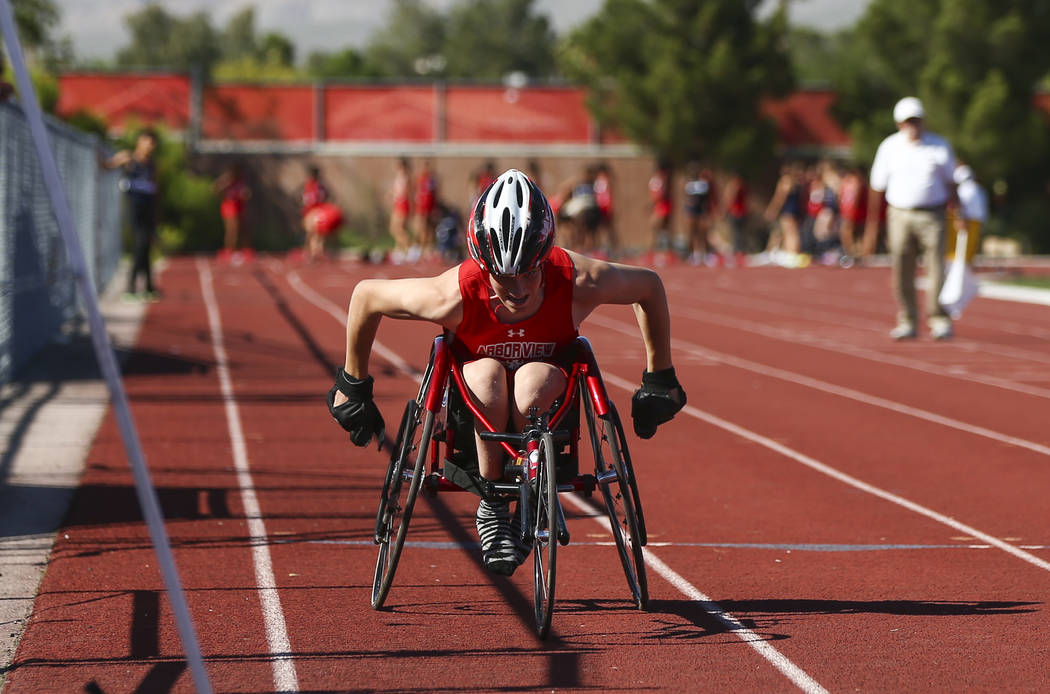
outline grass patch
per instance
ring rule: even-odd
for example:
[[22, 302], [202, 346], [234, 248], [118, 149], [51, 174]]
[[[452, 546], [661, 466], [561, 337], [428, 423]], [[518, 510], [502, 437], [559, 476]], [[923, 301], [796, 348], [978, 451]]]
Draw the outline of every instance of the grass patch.
[[1050, 276], [1028, 275], [1013, 275], [995, 279], [996, 283], [1019, 286], [1046, 289], [1050, 289]]

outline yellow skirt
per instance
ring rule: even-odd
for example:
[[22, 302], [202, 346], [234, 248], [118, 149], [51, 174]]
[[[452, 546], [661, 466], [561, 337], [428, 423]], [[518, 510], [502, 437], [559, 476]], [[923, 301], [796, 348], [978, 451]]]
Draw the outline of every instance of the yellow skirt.
[[[966, 220], [967, 238], [967, 243], [965, 251], [965, 260], [968, 264], [972, 262], [979, 246], [980, 238], [981, 222], [974, 220]], [[957, 240], [957, 234], [955, 230], [955, 218], [953, 212], [948, 212], [945, 246], [945, 251], [947, 259], [954, 259]]]

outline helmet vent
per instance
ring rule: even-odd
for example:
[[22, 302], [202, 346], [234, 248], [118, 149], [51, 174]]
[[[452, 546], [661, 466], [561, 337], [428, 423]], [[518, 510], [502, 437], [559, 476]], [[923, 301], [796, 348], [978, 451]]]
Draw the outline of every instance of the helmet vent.
[[517, 196], [517, 202], [519, 207], [524, 204], [524, 191], [522, 186], [520, 182], [516, 181], [515, 184], [515, 189]]

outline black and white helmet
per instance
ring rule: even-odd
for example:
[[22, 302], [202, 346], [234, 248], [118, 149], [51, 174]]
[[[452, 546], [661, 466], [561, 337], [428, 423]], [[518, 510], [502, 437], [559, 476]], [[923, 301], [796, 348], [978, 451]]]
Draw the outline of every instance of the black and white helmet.
[[547, 258], [553, 245], [555, 228], [553, 212], [547, 200], [536, 184], [523, 173], [515, 169], [510, 169], [502, 174], [481, 193], [470, 220], [467, 235], [468, 246], [472, 257], [491, 274], [497, 276], [512, 276], [526, 273], [536, 268]]

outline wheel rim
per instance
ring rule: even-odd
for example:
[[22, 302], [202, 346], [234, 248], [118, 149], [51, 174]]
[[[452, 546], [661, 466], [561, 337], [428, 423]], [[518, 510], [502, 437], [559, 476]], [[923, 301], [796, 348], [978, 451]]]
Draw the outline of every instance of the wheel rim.
[[648, 602], [648, 593], [642, 544], [642, 536], [633, 502], [637, 495], [621, 454], [622, 428], [618, 426], [619, 421], [614, 408], [605, 418], [596, 416], [588, 395], [583, 393], [584, 404], [595, 462], [595, 474], [600, 476], [615, 472], [614, 478], [599, 483], [605, 507], [608, 522], [634, 604], [640, 609], [646, 609]]
[[[397, 456], [391, 462], [388, 472], [389, 488], [381, 499], [380, 515], [382, 524], [382, 532], [377, 531], [377, 537], [380, 541], [376, 569], [373, 582], [372, 607], [377, 610], [382, 606], [390, 590], [404, 544], [413, 509], [422, 481], [424, 467], [434, 421], [434, 414], [428, 411], [423, 414], [422, 427], [419, 426], [419, 409], [414, 400], [406, 406], [406, 413], [411, 412], [396, 448]], [[413, 471], [406, 490], [404, 471], [414, 456]], [[420, 431], [419, 438], [415, 437], [416, 431]]]
[[557, 526], [557, 484], [554, 466], [556, 458], [551, 434], [545, 434], [540, 445], [541, 464], [538, 472], [535, 498], [536, 510], [534, 518], [534, 607], [538, 633], [542, 639], [548, 635], [553, 615], [556, 570]]

